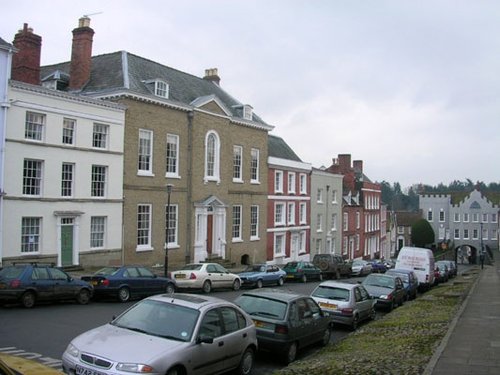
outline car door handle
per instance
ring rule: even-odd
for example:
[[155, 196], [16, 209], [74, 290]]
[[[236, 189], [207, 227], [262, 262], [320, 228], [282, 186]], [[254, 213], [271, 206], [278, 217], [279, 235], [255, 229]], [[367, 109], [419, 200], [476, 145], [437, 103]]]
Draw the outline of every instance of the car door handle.
[[247, 333], [243, 333], [242, 337], [243, 335], [243, 338], [246, 338], [247, 337]]
[[222, 341], [221, 340], [218, 344], [219, 347], [224, 346], [224, 342]]

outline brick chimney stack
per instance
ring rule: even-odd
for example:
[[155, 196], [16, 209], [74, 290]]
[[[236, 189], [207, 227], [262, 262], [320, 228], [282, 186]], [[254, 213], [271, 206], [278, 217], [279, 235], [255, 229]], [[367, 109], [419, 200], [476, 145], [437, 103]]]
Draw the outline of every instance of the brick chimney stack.
[[338, 157], [338, 165], [339, 163], [341, 173], [347, 173], [351, 168], [351, 155], [349, 154], [339, 154]]
[[210, 69], [206, 69], [204, 79], [215, 83], [218, 85], [220, 85], [220, 78], [218, 75], [218, 69], [216, 68], [212, 68]]
[[72, 48], [70, 67], [70, 75], [69, 90], [77, 90], [82, 88], [87, 83], [90, 78], [91, 68], [92, 47], [94, 31], [90, 26], [90, 19], [88, 16], [84, 16], [79, 19], [79, 23], [78, 28], [76, 28], [72, 31], [73, 35]]
[[14, 47], [19, 51], [13, 55], [12, 64], [11, 79], [36, 85], [40, 85], [40, 70], [41, 50], [42, 38], [34, 33], [32, 28], [28, 28], [28, 24], [24, 23], [23, 29], [18, 32], [15, 36], [13, 43]]
[[353, 166], [355, 173], [360, 174], [364, 173], [363, 172], [363, 161], [361, 160], [356, 160], [354, 161], [353, 162]]

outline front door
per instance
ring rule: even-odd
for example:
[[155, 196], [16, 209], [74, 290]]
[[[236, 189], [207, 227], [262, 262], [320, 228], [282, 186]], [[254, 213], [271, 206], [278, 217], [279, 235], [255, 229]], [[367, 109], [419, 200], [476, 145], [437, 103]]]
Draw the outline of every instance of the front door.
[[62, 266], [73, 265], [73, 229], [74, 231], [73, 222], [73, 218], [63, 218], [61, 221], [61, 258]]
[[207, 254], [210, 256], [212, 254], [213, 242], [213, 215], [211, 214], [210, 213], [207, 217]]

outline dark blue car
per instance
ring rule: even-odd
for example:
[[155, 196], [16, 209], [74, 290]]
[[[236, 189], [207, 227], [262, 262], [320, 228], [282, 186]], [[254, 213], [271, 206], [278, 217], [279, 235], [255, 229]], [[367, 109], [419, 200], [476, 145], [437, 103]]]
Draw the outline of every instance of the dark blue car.
[[414, 299], [417, 297], [418, 286], [419, 282], [418, 283], [418, 278], [414, 271], [410, 270], [402, 269], [391, 269], [386, 272], [387, 275], [397, 276], [401, 278], [403, 282], [407, 295], [407, 300]]
[[264, 285], [273, 285], [282, 286], [286, 277], [286, 272], [282, 270], [276, 265], [256, 264], [247, 267], [243, 272], [238, 274], [244, 286], [252, 286], [260, 288]]
[[106, 267], [99, 270], [91, 276], [81, 276], [82, 280], [90, 282], [94, 288], [94, 295], [96, 298], [103, 297], [108, 297], [117, 298], [120, 302], [125, 302], [133, 298], [142, 298], [151, 295], [163, 293], [172, 294], [176, 288], [175, 280], [168, 278], [158, 276], [148, 269], [142, 266], [136, 266], [132, 265], [127, 266]]
[[0, 304], [11, 303], [21, 303], [24, 307], [29, 308], [33, 307], [36, 303], [44, 301], [49, 302], [68, 300], [74, 300], [81, 304], [87, 304], [91, 298], [93, 293], [93, 289], [91, 285], [85, 281], [74, 279], [62, 270], [51, 264], [26, 263], [20, 264], [18, 263], [11, 266], [6, 266], [0, 270]]

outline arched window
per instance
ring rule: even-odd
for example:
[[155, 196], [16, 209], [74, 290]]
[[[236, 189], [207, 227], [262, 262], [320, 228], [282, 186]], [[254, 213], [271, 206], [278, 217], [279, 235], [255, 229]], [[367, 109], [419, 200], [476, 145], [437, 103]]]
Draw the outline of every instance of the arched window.
[[207, 133], [205, 141], [205, 181], [220, 181], [220, 141], [218, 136], [216, 132], [211, 131]]

